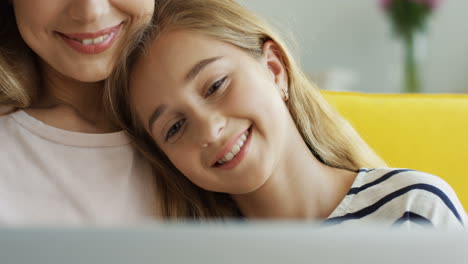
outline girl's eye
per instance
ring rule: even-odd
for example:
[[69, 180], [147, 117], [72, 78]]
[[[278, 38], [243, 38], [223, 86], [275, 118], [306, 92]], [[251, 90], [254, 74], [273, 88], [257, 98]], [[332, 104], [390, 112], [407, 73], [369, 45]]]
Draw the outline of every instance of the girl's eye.
[[184, 124], [185, 123], [185, 119], [178, 120], [175, 124], [170, 127], [166, 135], [165, 140], [166, 141], [170, 139], [173, 136], [177, 134]]
[[213, 94], [220, 88], [227, 78], [227, 76], [224, 77], [216, 81], [208, 90], [205, 96], [206, 97], [207, 97]]

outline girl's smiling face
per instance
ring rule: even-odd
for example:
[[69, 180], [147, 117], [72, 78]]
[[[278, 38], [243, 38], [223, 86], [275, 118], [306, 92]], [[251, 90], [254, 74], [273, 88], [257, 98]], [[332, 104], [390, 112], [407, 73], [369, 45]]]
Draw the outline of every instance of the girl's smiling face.
[[268, 41], [263, 45], [263, 53], [255, 57], [235, 46], [198, 33], [187, 31], [171, 31], [162, 35], [151, 44], [147, 53], [139, 59], [133, 69], [130, 85], [131, 102], [140, 121], [159, 147], [179, 170], [195, 184], [207, 190], [235, 194], [243, 194], [251, 192], [262, 186], [275, 171], [280, 161], [291, 151], [287, 149], [288, 135], [293, 128], [289, 113], [281, 96], [281, 89], [287, 89], [288, 81], [287, 74], [275, 43]]

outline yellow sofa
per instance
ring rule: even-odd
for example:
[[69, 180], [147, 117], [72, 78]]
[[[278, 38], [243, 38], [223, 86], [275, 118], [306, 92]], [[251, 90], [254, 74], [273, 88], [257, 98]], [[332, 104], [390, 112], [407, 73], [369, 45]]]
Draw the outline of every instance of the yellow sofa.
[[323, 96], [348, 120], [368, 143], [391, 167], [410, 168], [427, 172], [440, 176], [448, 182], [456, 192], [464, 207], [468, 210], [468, 95], [424, 94], [368, 94], [362, 93], [322, 91]]

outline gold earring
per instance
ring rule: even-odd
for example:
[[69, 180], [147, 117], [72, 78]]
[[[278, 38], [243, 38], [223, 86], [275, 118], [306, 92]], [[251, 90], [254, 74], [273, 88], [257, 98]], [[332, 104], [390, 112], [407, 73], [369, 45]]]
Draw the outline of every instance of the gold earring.
[[287, 101], [289, 97], [289, 95], [287, 89], [281, 89], [281, 92], [283, 101]]

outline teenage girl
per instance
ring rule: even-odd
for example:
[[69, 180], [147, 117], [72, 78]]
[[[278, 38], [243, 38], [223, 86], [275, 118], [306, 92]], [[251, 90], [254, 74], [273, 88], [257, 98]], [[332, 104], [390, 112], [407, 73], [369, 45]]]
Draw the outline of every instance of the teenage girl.
[[321, 221], [330, 225], [349, 225], [366, 222], [387, 225], [432, 225], [438, 227], [463, 228], [466, 214], [452, 188], [439, 177], [412, 170], [387, 168], [347, 122], [330, 107], [293, 59], [285, 44], [271, 28], [251, 12], [231, 0], [165, 0], [156, 5], [154, 26], [147, 29], [145, 41], [133, 45], [122, 64], [110, 78], [107, 87], [110, 108], [120, 123], [135, 139], [140, 149], [160, 172], [157, 184], [163, 215], [168, 218], [220, 218], [241, 216], [248, 219], [307, 219]]

